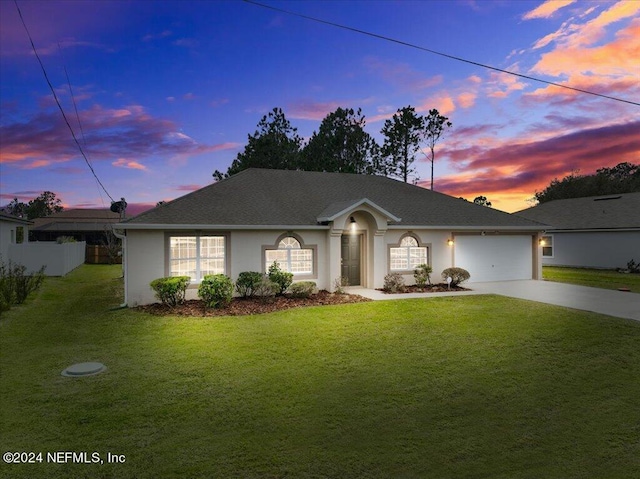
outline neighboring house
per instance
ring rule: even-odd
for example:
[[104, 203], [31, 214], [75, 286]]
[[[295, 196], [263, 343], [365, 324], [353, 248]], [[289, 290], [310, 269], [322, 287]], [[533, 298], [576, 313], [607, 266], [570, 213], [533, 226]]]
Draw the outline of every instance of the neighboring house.
[[106, 232], [111, 229], [112, 225], [120, 221], [119, 213], [114, 213], [107, 209], [69, 209], [44, 217], [34, 219], [34, 225], [31, 229], [31, 241], [55, 241], [62, 236], [72, 237], [78, 241], [84, 241], [89, 245], [98, 245], [103, 244]]
[[266, 272], [273, 261], [278, 261], [283, 269], [294, 272], [294, 280], [313, 280], [320, 289], [332, 290], [336, 279], [347, 277], [350, 284], [370, 288], [381, 288], [388, 273], [397, 271], [405, 276], [408, 284], [413, 283], [413, 268], [425, 262], [433, 267], [433, 279], [438, 283], [443, 269], [453, 266], [463, 267], [471, 273], [471, 281], [537, 279], [541, 277], [539, 236], [546, 226], [513, 215], [387, 178], [369, 175], [259, 169], [248, 169], [238, 174], [155, 208], [118, 225], [117, 229], [125, 233], [125, 302], [131, 306], [156, 302], [149, 284], [155, 278], [176, 275], [189, 275], [192, 279], [189, 295], [195, 297], [197, 285], [205, 274], [223, 273], [235, 280], [242, 271]]
[[28, 241], [29, 233], [29, 227], [34, 224], [32, 222], [0, 211], [0, 258], [4, 263], [8, 263], [11, 258], [9, 256], [9, 251], [10, 245], [22, 243]]
[[640, 192], [634, 193], [578, 198], [550, 201], [516, 213], [518, 216], [550, 225], [543, 236], [542, 260], [544, 265], [608, 268], [625, 267], [630, 260], [640, 261]]

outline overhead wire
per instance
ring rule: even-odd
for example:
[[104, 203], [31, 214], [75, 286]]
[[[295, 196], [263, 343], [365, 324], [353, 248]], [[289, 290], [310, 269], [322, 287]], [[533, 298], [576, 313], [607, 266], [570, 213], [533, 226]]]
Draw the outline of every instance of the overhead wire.
[[252, 0], [242, 0], [246, 3], [256, 6], [326, 25], [401, 45], [457, 61], [477, 66], [510, 75], [545, 84], [582, 93], [604, 98], [637, 106], [640, 106], [640, 103], [575, 87], [570, 86], [507, 70], [438, 51], [401, 40], [387, 36], [330, 21], [265, 4]]
[[[63, 65], [63, 69], [66, 77], [68, 86], [74, 109], [83, 144], [85, 149], [87, 148], [87, 143], [86, 139], [80, 118], [79, 113], [77, 106], [70, 79], [66, 66]], [[102, 193], [98, 187], [98, 191], [102, 205], [105, 207], [104, 199]], [[60, 47], [60, 43], [58, 46], [61, 56], [64, 56]], [[91, 161], [87, 152], [87, 159], [90, 163]]]
[[47, 74], [46, 70], [34, 44], [33, 40], [25, 22], [22, 13], [16, 0], [14, 0], [18, 13], [24, 28], [28, 36], [30, 43], [44, 75], [46, 81], [53, 95], [55, 101], [72, 136], [74, 141], [91, 172], [102, 189], [111, 200], [113, 203], [115, 200], [111, 196], [99, 178], [81, 146], [69, 121]]

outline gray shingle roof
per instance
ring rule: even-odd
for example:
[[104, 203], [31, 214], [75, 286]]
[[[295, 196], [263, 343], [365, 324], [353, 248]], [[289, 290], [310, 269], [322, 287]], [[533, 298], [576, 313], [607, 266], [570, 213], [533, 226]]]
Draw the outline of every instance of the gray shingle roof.
[[120, 218], [118, 213], [114, 213], [107, 209], [69, 209], [44, 217], [35, 219], [32, 231], [104, 231], [105, 225], [118, 223]]
[[521, 217], [551, 225], [554, 230], [614, 229], [640, 228], [640, 192], [634, 193], [577, 198], [551, 201], [513, 214]]
[[0, 220], [1, 220], [14, 223], [26, 225], [30, 225], [34, 223], [33, 222], [22, 218], [17, 217], [13, 215], [0, 211]]
[[424, 226], [518, 228], [530, 230], [543, 229], [538, 223], [497, 210], [381, 176], [265, 169], [248, 169], [227, 179], [220, 181], [141, 214], [124, 222], [123, 226], [165, 225], [169, 226], [192, 225], [257, 226], [279, 225], [286, 226], [317, 226], [319, 216], [335, 209], [336, 205], [352, 203], [365, 198], [399, 218], [404, 226]]

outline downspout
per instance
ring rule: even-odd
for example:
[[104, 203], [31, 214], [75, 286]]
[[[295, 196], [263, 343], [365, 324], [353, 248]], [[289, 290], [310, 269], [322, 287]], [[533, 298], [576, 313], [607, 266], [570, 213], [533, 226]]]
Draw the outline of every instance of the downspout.
[[122, 266], [124, 281], [124, 303], [119, 306], [123, 308], [128, 306], [128, 300], [127, 296], [128, 292], [128, 280], [127, 267], [128, 263], [126, 259], [127, 255], [126, 240], [126, 230], [122, 233], [118, 232], [114, 227], [113, 232], [116, 237], [122, 240]]

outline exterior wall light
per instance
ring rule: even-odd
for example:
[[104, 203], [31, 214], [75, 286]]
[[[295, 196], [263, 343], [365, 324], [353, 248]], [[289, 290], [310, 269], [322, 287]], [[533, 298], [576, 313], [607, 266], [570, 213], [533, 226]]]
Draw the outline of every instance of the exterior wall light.
[[546, 241], [542, 238], [539, 239], [539, 244], [540, 246], [544, 246], [546, 245]]
[[447, 240], [447, 244], [450, 246], [453, 246], [454, 244], [454, 240], [450, 238], [450, 239]]
[[350, 218], [350, 223], [352, 232], [355, 232], [357, 224], [355, 219], [352, 215]]

